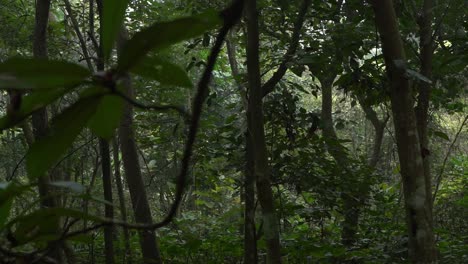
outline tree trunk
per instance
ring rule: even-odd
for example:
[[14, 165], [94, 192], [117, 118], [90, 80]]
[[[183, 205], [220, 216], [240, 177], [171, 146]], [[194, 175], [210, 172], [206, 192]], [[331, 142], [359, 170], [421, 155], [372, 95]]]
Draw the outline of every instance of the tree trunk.
[[408, 228], [409, 256], [412, 263], [437, 263], [436, 249], [432, 225], [430, 199], [432, 193], [427, 191], [427, 183], [421, 151], [415, 112], [413, 108], [413, 92], [408, 79], [405, 75], [405, 69], [402, 65], [406, 60], [405, 54], [398, 26], [393, 4], [391, 0], [375, 0], [371, 2], [374, 8], [376, 25], [380, 34], [386, 67], [391, 86], [390, 92], [392, 109], [401, 173], [403, 181], [406, 215]]
[[[47, 43], [47, 34], [48, 22], [50, 7], [50, 0], [38, 0], [36, 4], [35, 21], [33, 47], [33, 54], [35, 58], [48, 58]], [[48, 129], [48, 117], [46, 108], [42, 108], [34, 113], [32, 116], [32, 129], [35, 140], [38, 140], [46, 136]], [[49, 186], [50, 180], [50, 175], [47, 172], [38, 179], [39, 194], [42, 207], [56, 207], [56, 202], [51, 193], [51, 190]], [[56, 242], [49, 243], [50, 252], [48, 255], [59, 262], [63, 261], [60, 250], [61, 250], [60, 243]], [[55, 231], [58, 235], [60, 232], [59, 222], [58, 218], [55, 224]]]
[[[426, 196], [428, 200], [429, 198], [428, 205], [430, 205], [430, 218], [432, 223], [432, 179], [430, 165], [428, 131], [429, 105], [431, 90], [431, 83], [421, 81], [418, 84], [418, 90], [419, 94], [418, 99], [418, 104], [416, 108], [416, 114], [418, 134], [420, 140], [421, 152], [423, 161], [426, 184], [426, 192], [431, 194]], [[429, 79], [432, 79], [432, 71], [433, 49], [434, 44], [433, 42], [431, 25], [433, 18], [432, 12], [433, 6], [433, 0], [424, 0], [421, 15], [418, 20], [420, 31], [420, 62], [421, 64], [420, 73]]]
[[[104, 138], [99, 138], [99, 142], [101, 161], [102, 175], [104, 198], [109, 203], [113, 204], [112, 193], [112, 186], [110, 156], [110, 151], [109, 144]], [[114, 248], [113, 244], [114, 236], [114, 227], [110, 225], [105, 227], [104, 228], [105, 260], [106, 264], [114, 264]], [[102, 49], [102, 38], [103, 34], [101, 30], [100, 35], [100, 43], [97, 52], [98, 58], [96, 67], [97, 71], [104, 71], [105, 67]], [[93, 69], [87, 50], [86, 45], [78, 27], [74, 27], [80, 42], [82, 50], [86, 58], [91, 72]], [[106, 218], [114, 219], [113, 206], [105, 203], [105, 214]], [[103, 9], [103, 5], [102, 1], [97, 1], [99, 14], [99, 21], [102, 30]], [[74, 18], [71, 14], [71, 7], [66, 5], [67, 9], [71, 17], [73, 22]]]
[[[245, 169], [244, 180], [242, 185], [244, 202], [244, 263], [249, 264], [253, 264], [257, 263], [257, 251], [255, 219], [255, 185], [254, 162], [254, 157], [252, 149], [253, 148], [251, 138], [247, 130], [245, 136], [246, 147], [245, 152]], [[247, 113], [248, 109], [248, 105], [246, 95], [246, 90], [243, 84], [239, 80], [240, 74], [239, 72], [236, 54], [236, 46], [230, 37], [226, 42], [228, 57], [232, 74], [238, 87], [244, 109]]]
[[[133, 110], [131, 105], [126, 103], [124, 111], [123, 118], [119, 131], [122, 157], [126, 179], [129, 189], [132, 204], [136, 222], [148, 224], [152, 223], [151, 211], [148, 200], [141, 172], [138, 156], [136, 144], [134, 137], [133, 124]], [[139, 232], [142, 252], [145, 263], [163, 263], [159, 252], [159, 248], [156, 241], [156, 236], [154, 230], [143, 230]], [[126, 92], [128, 96], [133, 98], [133, 90], [130, 83], [129, 77], [123, 82], [127, 90]]]
[[[99, 139], [100, 152], [101, 156], [102, 178], [103, 183], [104, 199], [111, 204], [105, 204], [105, 217], [110, 219], [114, 218], [113, 204], [112, 191], [111, 167], [110, 160], [109, 143], [103, 139]], [[114, 264], [114, 248], [113, 244], [114, 236], [114, 227], [111, 225], [104, 227], [105, 258], [105, 264]]]
[[247, 50], [247, 62], [249, 89], [248, 116], [248, 129], [252, 143], [254, 159], [254, 169], [256, 181], [258, 197], [262, 210], [262, 214], [265, 238], [267, 246], [267, 256], [269, 264], [274, 264], [281, 263], [280, 245], [278, 224], [274, 204], [272, 188], [271, 187], [270, 170], [268, 162], [268, 154], [265, 139], [264, 125], [263, 106], [262, 100], [263, 94], [261, 83], [259, 63], [259, 40], [258, 17], [257, 5], [256, 0], [250, 0], [246, 2], [247, 25], [248, 31], [247, 35], [248, 39]]
[[[339, 141], [339, 139], [334, 128], [332, 113], [332, 105], [333, 107], [332, 96], [333, 82], [335, 78], [335, 74], [334, 74], [321, 80], [322, 100], [322, 106], [321, 117], [323, 125], [323, 135], [327, 144], [328, 151], [334, 159], [342, 172], [343, 172], [342, 177], [343, 180], [353, 176], [349, 170], [349, 162], [345, 148]], [[341, 236], [343, 245], [347, 247], [353, 246], [357, 239], [356, 235], [358, 230], [359, 216], [359, 207], [362, 194], [359, 192], [358, 187], [359, 183], [357, 179], [352, 178], [346, 181], [341, 191], [341, 197], [343, 201], [343, 218]]]
[[255, 185], [254, 162], [253, 146], [252, 139], [248, 132], [246, 132], [245, 141], [246, 139], [246, 151], [245, 155], [246, 159], [244, 181], [244, 196], [245, 200], [244, 211], [244, 264], [257, 264], [257, 242], [255, 220]]
[[[119, 203], [121, 215], [121, 219], [123, 222], [127, 222], [127, 211], [125, 203], [125, 198], [123, 190], [123, 186], [121, 178], [120, 169], [119, 153], [119, 149], [117, 139], [116, 137], [113, 142], [113, 151], [114, 169], [114, 173], [117, 189], [119, 199]], [[133, 263], [132, 258], [130, 243], [130, 237], [128, 229], [129, 228], [123, 227], [123, 233], [125, 249], [125, 253], [123, 262], [129, 264]]]

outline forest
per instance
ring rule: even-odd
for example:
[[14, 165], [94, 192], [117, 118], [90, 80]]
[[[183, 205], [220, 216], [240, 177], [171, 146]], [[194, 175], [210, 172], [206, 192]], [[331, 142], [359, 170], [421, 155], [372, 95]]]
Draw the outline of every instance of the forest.
[[319, 0], [0, 0], [0, 263], [11, 264], [45, 263], [52, 264], [151, 264], [219, 264], [409, 263], [413, 264], [468, 263], [468, 12], [467, 0], [369, 0], [365, 1]]

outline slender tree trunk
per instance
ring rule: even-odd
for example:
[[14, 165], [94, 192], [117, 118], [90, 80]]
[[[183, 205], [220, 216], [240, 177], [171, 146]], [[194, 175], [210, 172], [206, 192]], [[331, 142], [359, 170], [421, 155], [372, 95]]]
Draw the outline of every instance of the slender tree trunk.
[[[243, 184], [244, 212], [243, 216], [244, 218], [244, 263], [249, 264], [253, 264], [257, 263], [257, 251], [255, 219], [255, 185], [254, 162], [253, 147], [251, 137], [247, 131], [245, 134], [246, 149], [245, 150], [245, 171]], [[229, 38], [226, 42], [228, 57], [232, 74], [237, 84], [245, 112], [248, 111], [248, 105], [245, 92], [246, 90], [242, 83], [239, 80], [240, 75], [238, 67], [236, 52], [236, 45], [232, 42], [232, 38]]]
[[[50, 9], [50, 0], [39, 0], [36, 2], [35, 25], [34, 29], [33, 52], [34, 58], [41, 58], [43, 59], [48, 57], [47, 44], [47, 35], [48, 21]], [[42, 108], [34, 113], [32, 116], [32, 129], [35, 140], [38, 140], [46, 136], [48, 129], [48, 117], [46, 108]], [[41, 205], [48, 208], [56, 206], [56, 202], [51, 192], [51, 188], [49, 187], [50, 179], [49, 173], [46, 173], [38, 179], [39, 194], [41, 201]], [[50, 252], [49, 256], [57, 261], [62, 262], [61, 249], [59, 242], [53, 242], [49, 244]], [[61, 232], [59, 226], [60, 222], [59, 219], [54, 223], [57, 235]]]
[[345, 246], [350, 247], [356, 242], [358, 230], [360, 199], [363, 194], [359, 193], [357, 185], [359, 185], [358, 179], [352, 178], [352, 175], [349, 170], [350, 163], [344, 146], [340, 142], [333, 125], [332, 108], [333, 104], [332, 99], [333, 82], [335, 78], [334, 73], [332, 75], [322, 80], [321, 79], [322, 101], [322, 107], [321, 116], [323, 124], [323, 134], [327, 143], [327, 149], [331, 156], [332, 156], [343, 173], [342, 177], [343, 181], [351, 176], [351, 179], [347, 180], [341, 192], [341, 197], [343, 201], [343, 215], [344, 219], [342, 223], [342, 229], [341, 234], [342, 242]]
[[[136, 145], [134, 138], [133, 123], [133, 110], [131, 105], [127, 104], [125, 105], [123, 120], [119, 129], [121, 150], [126, 179], [129, 189], [136, 222], [149, 224], [152, 223], [152, 219], [151, 212], [141, 172]], [[163, 263], [159, 252], [159, 248], [156, 241], [156, 236], [154, 230], [143, 230], [139, 232], [140, 238], [140, 242], [145, 263]], [[127, 89], [127, 96], [133, 97], [133, 90], [130, 84], [130, 80], [127, 78], [125, 85]]]
[[412, 263], [437, 263], [436, 249], [432, 225], [430, 198], [432, 193], [427, 191], [427, 183], [423, 160], [421, 155], [420, 140], [418, 134], [417, 121], [413, 105], [413, 91], [408, 79], [405, 75], [405, 69], [401, 65], [406, 61], [406, 57], [399, 30], [392, 0], [376, 0], [371, 2], [374, 8], [376, 24], [380, 34], [386, 67], [391, 86], [390, 92], [391, 96], [391, 101], [400, 166], [403, 183], [409, 243], [409, 256]]
[[[122, 121], [119, 130], [121, 150], [125, 174], [126, 179], [129, 189], [136, 222], [150, 224], [152, 221], [151, 211], [147, 196], [139, 162], [137, 149], [133, 127], [133, 106], [127, 103], [125, 105]], [[145, 264], [146, 263], [163, 263], [156, 239], [155, 230], [143, 230], [139, 232], [140, 238], [140, 243]], [[128, 75], [127, 77], [123, 79], [123, 85], [126, 89], [126, 95], [132, 98], [134, 97], [134, 93], [130, 78]], [[123, 43], [124, 37], [121, 37], [118, 44], [119, 50]], [[126, 35], [125, 31], [122, 35]]]
[[252, 139], [248, 132], [246, 132], [245, 141], [246, 139], [246, 154], [245, 152], [246, 159], [244, 181], [244, 196], [245, 200], [244, 211], [244, 264], [253, 264], [257, 263], [258, 256], [257, 255], [257, 243], [255, 220], [255, 185], [254, 162], [253, 146]]
[[[121, 220], [127, 223], [127, 211], [125, 203], [125, 196], [123, 190], [123, 186], [121, 178], [120, 168], [119, 153], [119, 146], [116, 137], [113, 142], [113, 151], [114, 169], [114, 173], [117, 190], [119, 199], [119, 203], [121, 215]], [[129, 228], [123, 227], [123, 233], [125, 249], [124, 263], [130, 264], [133, 262], [132, 257], [130, 243], [130, 237], [128, 229]]]
[[[423, 161], [426, 184], [426, 193], [432, 194], [432, 182], [429, 149], [428, 127], [429, 113], [429, 106], [431, 90], [431, 84], [426, 82], [418, 82], [418, 89], [419, 94], [418, 99], [418, 104], [416, 108], [416, 114], [418, 134], [420, 140], [421, 152]], [[429, 79], [432, 79], [433, 43], [431, 24], [433, 19], [432, 11], [433, 7], [433, 0], [424, 0], [421, 14], [418, 20], [420, 31], [420, 60], [421, 66], [420, 73]], [[430, 207], [430, 218], [432, 224], [432, 195], [427, 195], [426, 198], [429, 199], [428, 204]]]
[[[101, 160], [102, 176], [104, 199], [111, 204], [105, 204], [105, 214], [106, 218], [114, 219], [114, 213], [112, 203], [113, 203], [112, 192], [112, 182], [110, 158], [110, 149], [109, 144], [104, 138], [99, 138], [99, 143]], [[113, 243], [114, 237], [114, 227], [110, 225], [105, 227], [104, 228], [105, 259], [106, 264], [112, 264], [115, 262], [114, 257], [114, 247]], [[100, 31], [100, 43], [97, 52], [98, 58], [96, 67], [97, 71], [104, 71], [105, 67], [102, 48], [102, 31]], [[79, 28], [75, 28], [83, 51], [91, 71], [93, 70], [85, 42], [80, 32]], [[102, 15], [103, 5], [102, 1], [97, 1], [99, 14], [99, 21], [102, 30]], [[71, 9], [68, 5], [67, 12], [71, 13]], [[73, 22], [73, 15], [72, 17], [72, 24]]]
[[[102, 178], [103, 183], [104, 199], [111, 204], [105, 204], [105, 217], [110, 219], [114, 218], [113, 204], [112, 191], [111, 167], [110, 160], [109, 143], [103, 139], [99, 139], [100, 152], [101, 156]], [[105, 257], [106, 264], [114, 264], [114, 248], [113, 244], [114, 236], [114, 226], [110, 225], [105, 227], [104, 228]]]
[[281, 263], [281, 247], [279, 237], [278, 223], [274, 206], [273, 192], [271, 186], [271, 176], [268, 161], [268, 153], [266, 145], [264, 127], [263, 104], [262, 100], [263, 94], [261, 83], [259, 63], [259, 38], [257, 0], [250, 0], [246, 2], [247, 25], [248, 31], [247, 58], [248, 78], [249, 86], [248, 119], [248, 129], [251, 139], [253, 149], [254, 161], [254, 169], [256, 180], [258, 198], [262, 208], [262, 214], [264, 229], [265, 239], [267, 246], [267, 256], [269, 264], [276, 264]]

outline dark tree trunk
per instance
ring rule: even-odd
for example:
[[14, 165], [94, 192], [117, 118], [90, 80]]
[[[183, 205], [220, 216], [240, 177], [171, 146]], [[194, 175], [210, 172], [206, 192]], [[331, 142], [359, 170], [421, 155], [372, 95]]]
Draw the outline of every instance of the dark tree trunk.
[[406, 59], [392, 0], [376, 0], [371, 2], [374, 8], [376, 24], [380, 34], [387, 72], [391, 86], [390, 93], [394, 124], [404, 192], [409, 244], [409, 256], [412, 263], [437, 263], [436, 248], [432, 226], [431, 197], [432, 193], [428, 192], [427, 181], [422, 157], [416, 116], [413, 106], [413, 91], [408, 79], [405, 75], [405, 69], [401, 65]]
[[[114, 219], [114, 213], [112, 203], [113, 203], [112, 192], [111, 166], [110, 161], [110, 154], [109, 143], [103, 139], [99, 139], [100, 152], [101, 156], [102, 179], [103, 183], [104, 199], [111, 204], [105, 204], [105, 217], [110, 219]], [[110, 225], [105, 227], [104, 228], [105, 257], [106, 264], [114, 264], [114, 248], [113, 244], [114, 236], [114, 226]]]
[[[119, 131], [120, 145], [121, 149], [125, 178], [129, 188], [130, 196], [134, 214], [135, 222], [140, 223], [150, 224], [153, 222], [149, 203], [141, 170], [136, 142], [135, 139], [133, 116], [133, 106], [126, 101]], [[155, 230], [139, 230], [140, 244], [144, 263], [163, 263], [156, 237]], [[134, 91], [131, 82], [130, 76], [122, 76], [122, 85], [125, 89], [126, 96], [134, 99]], [[127, 32], [125, 28], [122, 28], [117, 43], [118, 54], [120, 53], [127, 38]]]
[[[50, 7], [50, 0], [38, 0], [36, 3], [35, 22], [33, 45], [33, 54], [35, 58], [41, 58], [43, 59], [48, 57], [47, 44], [47, 34], [48, 22]], [[35, 140], [39, 140], [47, 135], [48, 127], [48, 117], [46, 108], [42, 108], [34, 113], [32, 116], [32, 129]], [[52, 194], [49, 186], [50, 180], [50, 174], [46, 173], [38, 179], [39, 194], [41, 201], [41, 205], [44, 207], [56, 207], [56, 202]], [[57, 261], [62, 262], [60, 243], [53, 242], [49, 243], [50, 251], [49, 256]], [[57, 219], [56, 223], [54, 223], [57, 234], [61, 231], [59, 227], [60, 221]]]
[[244, 206], [244, 263], [249, 264], [257, 264], [257, 244], [255, 220], [255, 185], [254, 162], [253, 146], [251, 137], [246, 131], [245, 141], [246, 139], [246, 154], [245, 152], [246, 160], [244, 182], [245, 185], [244, 190], [245, 205]]
[[[125, 196], [123, 190], [123, 185], [122, 183], [120, 170], [119, 149], [116, 137], [113, 143], [113, 150], [114, 172], [115, 180], [119, 199], [119, 203], [121, 215], [121, 220], [127, 223], [127, 211], [125, 203]], [[130, 237], [128, 229], [125, 227], [123, 227], [123, 233], [125, 249], [124, 263], [130, 264], [133, 263], [132, 258], [130, 243]]]
[[[244, 222], [244, 263], [249, 264], [253, 264], [257, 263], [257, 245], [255, 221], [255, 185], [254, 162], [253, 148], [251, 138], [247, 130], [245, 134], [246, 149], [245, 150], [245, 169], [244, 180], [241, 188], [243, 189], [244, 211], [243, 218]], [[243, 84], [239, 80], [240, 74], [239, 72], [236, 54], [236, 46], [232, 41], [232, 37], [226, 41], [228, 57], [232, 74], [238, 86], [238, 88], [243, 104], [244, 110], [248, 112], [248, 106], [246, 96], [246, 90]]]
[[[104, 198], [107, 202], [113, 204], [112, 193], [112, 182], [110, 158], [110, 151], [109, 144], [104, 138], [99, 138], [99, 142], [101, 161], [102, 175]], [[110, 225], [105, 227], [104, 228], [105, 259], [106, 264], [112, 264], [115, 262], [114, 257], [114, 248], [113, 244], [114, 236], [114, 227]], [[101, 37], [100, 38], [101, 42], [97, 50], [98, 58], [96, 67], [97, 71], [104, 71], [105, 67], [102, 49], [102, 30], [100, 33]], [[105, 204], [105, 214], [106, 218], [114, 219], [114, 215], [113, 206], [109, 204]], [[78, 28], [75, 28], [84, 54], [88, 54], [86, 44]], [[99, 14], [99, 22], [102, 29], [102, 21], [103, 7], [102, 0], [97, 1]], [[90, 69], [92, 71], [91, 59], [87, 58]], [[67, 11], [71, 14], [71, 9], [68, 5]]]
[[[427, 82], [418, 82], [418, 89], [419, 94], [418, 99], [418, 104], [416, 108], [416, 114], [418, 134], [420, 140], [421, 150], [424, 168], [424, 172], [426, 183], [426, 193], [432, 193], [432, 182], [430, 161], [429, 148], [430, 150], [428, 134], [429, 108], [431, 90], [431, 84]], [[418, 20], [420, 31], [419, 30], [420, 40], [420, 61], [421, 65], [420, 69], [420, 73], [429, 79], [432, 79], [433, 46], [434, 46], [432, 35], [432, 29], [431, 25], [433, 18], [432, 12], [433, 6], [433, 0], [424, 0], [421, 15]], [[430, 218], [432, 223], [432, 195], [429, 195], [425, 198], [429, 199], [427, 204], [430, 205]]]
[[281, 263], [281, 245], [280, 245], [278, 224], [274, 204], [273, 194], [271, 186], [271, 179], [270, 170], [268, 162], [268, 154], [265, 139], [264, 125], [263, 106], [262, 100], [263, 94], [261, 83], [259, 63], [259, 42], [258, 13], [256, 0], [250, 0], [246, 2], [247, 25], [248, 30], [247, 59], [248, 78], [249, 86], [248, 119], [248, 129], [251, 139], [253, 149], [254, 161], [254, 169], [256, 180], [258, 198], [262, 209], [262, 214], [264, 230], [264, 235], [267, 247], [267, 253], [268, 263], [273, 264]]
[[[148, 200], [141, 172], [136, 144], [134, 137], [133, 124], [133, 110], [131, 105], [127, 103], [125, 106], [123, 119], [119, 130], [121, 150], [126, 180], [128, 185], [132, 204], [136, 222], [150, 224], [152, 221], [151, 211]], [[156, 240], [156, 236], [154, 230], [143, 230], [139, 232], [142, 252], [145, 263], [163, 263], [159, 252], [159, 248]], [[133, 97], [133, 90], [131, 86], [129, 76], [124, 82], [125, 82], [127, 96]]]

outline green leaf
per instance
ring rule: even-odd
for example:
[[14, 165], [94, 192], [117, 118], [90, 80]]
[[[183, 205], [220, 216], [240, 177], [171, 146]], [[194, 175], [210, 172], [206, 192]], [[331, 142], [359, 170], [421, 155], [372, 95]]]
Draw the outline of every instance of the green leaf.
[[62, 155], [72, 144], [74, 140], [91, 117], [95, 112], [101, 97], [94, 96], [82, 99], [57, 116], [52, 122], [49, 134], [45, 137], [36, 141], [31, 147], [26, 155], [26, 166], [29, 176], [33, 179], [43, 175]]
[[14, 233], [15, 237], [18, 241], [19, 245], [27, 243], [31, 241], [41, 242], [56, 239], [57, 235], [57, 228], [60, 218], [65, 217], [70, 217], [70, 218], [86, 220], [96, 222], [100, 222], [101, 218], [78, 210], [67, 208], [53, 207], [55, 208], [42, 208], [31, 213], [17, 218], [11, 223], [17, 225]]
[[89, 121], [87, 125], [96, 135], [105, 139], [110, 140], [114, 136], [114, 132], [120, 123], [123, 112], [124, 104], [123, 99], [115, 95], [104, 95], [101, 99], [98, 106], [96, 111]]
[[447, 141], [450, 141], [449, 136], [443, 132], [439, 131], [434, 131], [434, 133], [433, 131], [434, 135]]
[[103, 0], [103, 12], [101, 38], [102, 36], [103, 54], [106, 61], [109, 57], [113, 46], [116, 40], [118, 34], [121, 29], [129, 0]]
[[30, 189], [30, 186], [26, 185], [21, 185], [14, 183], [0, 183], [0, 232], [4, 228], [7, 223], [8, 218], [10, 214], [12, 205], [14, 199], [20, 196], [25, 191]]
[[102, 204], [113, 206], [114, 206], [114, 204], [106, 200], [102, 199], [101, 198], [92, 196], [88, 194], [83, 194], [76, 196], [79, 198], [81, 198], [85, 200], [98, 202]]
[[154, 56], [145, 59], [140, 63], [134, 67], [131, 71], [136, 74], [146, 78], [155, 80], [159, 82], [164, 85], [169, 85], [192, 88], [193, 84], [184, 69], [177, 65], [161, 58]]
[[93, 236], [89, 234], [79, 234], [71, 237], [67, 239], [69, 240], [77, 243], [88, 244], [89, 244], [93, 242]]
[[2, 230], [5, 225], [10, 214], [11, 209], [13, 200], [13, 198], [10, 198], [0, 204], [0, 231]]
[[50, 182], [49, 185], [56, 187], [68, 189], [76, 193], [84, 193], [85, 191], [85, 187], [82, 185], [76, 182], [68, 181], [53, 181], [55, 182]]
[[12, 58], [0, 64], [0, 89], [47, 89], [71, 87], [75, 86], [83, 82], [91, 74], [89, 70], [77, 64], [64, 61], [58, 61], [42, 59]]
[[36, 92], [29, 95], [23, 97], [19, 110], [11, 113], [5, 116], [0, 119], [0, 131], [12, 127], [20, 122], [29, 116], [34, 112], [46, 106], [54, 101], [63, 95], [67, 91], [64, 89], [56, 89], [52, 90], [48, 90], [43, 92]]
[[181, 41], [195, 37], [204, 33], [205, 32], [214, 28], [221, 23], [221, 19], [217, 12], [213, 11], [209, 11], [198, 15], [178, 19], [168, 22], [156, 23], [149, 27], [135, 34], [125, 45], [120, 55], [117, 68], [117, 71], [124, 72], [132, 68], [147, 54], [152, 50], [157, 51], [168, 47]]

